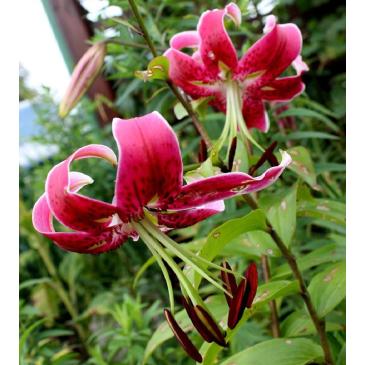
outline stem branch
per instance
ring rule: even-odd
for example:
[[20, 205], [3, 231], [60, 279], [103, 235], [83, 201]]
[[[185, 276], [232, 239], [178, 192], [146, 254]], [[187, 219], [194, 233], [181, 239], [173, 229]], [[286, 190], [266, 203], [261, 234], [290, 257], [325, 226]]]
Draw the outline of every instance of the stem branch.
[[[300, 294], [305, 304], [310, 316], [319, 336], [321, 345], [324, 352], [325, 365], [334, 365], [334, 363], [331, 352], [325, 329], [325, 321], [319, 317], [314, 307], [312, 300], [305, 283], [304, 279], [296, 261], [296, 258], [274, 229], [268, 220], [266, 220], [268, 228], [268, 233], [276, 244], [277, 246], [288, 263], [296, 280], [298, 280], [300, 289]], [[250, 207], [254, 210], [259, 208], [257, 203], [250, 195], [243, 195], [244, 199]]]
[[[276, 302], [277, 301], [273, 300], [269, 302], [269, 305], [271, 313], [271, 324], [272, 334], [274, 338], [276, 338], [280, 337], [280, 329]], [[261, 258], [262, 269], [263, 269], [265, 283], [268, 283], [270, 280], [270, 270], [268, 258], [265, 254]]]
[[[190, 103], [181, 93], [178, 89], [170, 80], [166, 81], [171, 90], [184, 107], [190, 116], [194, 126], [196, 130], [199, 134], [206, 144], [208, 148], [212, 146], [210, 139], [207, 133], [201, 124], [199, 120], [197, 115], [193, 109]], [[157, 57], [158, 55], [157, 51], [150, 37], [146, 27], [137, 7], [135, 0], [128, 0], [129, 4], [139, 26], [145, 40], [154, 57]]]

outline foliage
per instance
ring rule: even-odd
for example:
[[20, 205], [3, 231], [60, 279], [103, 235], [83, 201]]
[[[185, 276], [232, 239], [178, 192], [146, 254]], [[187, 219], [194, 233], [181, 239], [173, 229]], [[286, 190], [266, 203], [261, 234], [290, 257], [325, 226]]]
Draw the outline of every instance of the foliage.
[[[288, 110], [279, 115], [270, 110], [271, 127], [268, 135], [255, 133], [255, 138], [266, 147], [275, 139], [280, 149], [287, 149], [295, 161], [275, 186], [260, 193], [258, 198], [259, 210], [252, 213], [240, 197], [227, 201], [225, 211], [195, 226], [171, 232], [171, 236], [185, 248], [219, 264], [223, 257], [228, 257], [234, 270], [241, 273], [249, 261], [259, 262], [264, 254], [268, 257], [271, 269], [271, 279], [265, 284], [261, 268], [259, 291], [252, 309], [247, 311], [232, 336], [230, 347], [224, 350], [213, 344], [203, 344], [194, 332], [188, 334], [207, 356], [204, 364], [211, 364], [217, 355], [219, 365], [250, 361], [261, 365], [269, 358], [273, 364], [300, 365], [310, 363], [321, 363], [323, 355], [312, 323], [298, 294], [298, 286], [288, 265], [268, 233], [268, 222], [274, 227], [284, 242], [294, 253], [320, 316], [326, 319], [331, 348], [338, 365], [344, 364], [345, 342], [345, 265], [345, 167], [344, 30], [345, 18], [343, 2], [326, 0], [291, 0], [253, 2], [240, 0], [241, 9], [247, 8], [241, 30], [230, 30], [235, 42], [245, 49], [261, 34], [263, 17], [272, 12], [283, 22], [295, 22], [304, 33], [303, 59], [307, 61], [311, 70], [305, 77], [306, 93], [290, 103]], [[139, 276], [139, 270], [150, 257], [143, 245], [129, 241], [116, 251], [97, 256], [72, 254], [60, 250], [34, 231], [31, 221], [31, 208], [44, 189], [44, 181], [51, 167], [71, 154], [76, 148], [91, 143], [106, 144], [116, 151], [110, 126], [100, 129], [95, 116], [96, 104], [86, 99], [64, 119], [58, 118], [58, 106], [49, 90], [45, 89], [32, 101], [43, 133], [32, 140], [47, 146], [58, 145], [58, 149], [49, 159], [34, 162], [30, 167], [22, 167], [20, 171], [20, 346], [21, 364], [103, 365], [166, 364], [192, 364], [174, 340], [162, 316], [163, 308], [168, 305], [168, 298], [158, 266], [153, 263]], [[135, 72], [153, 68], [152, 56], [148, 49], [109, 43], [104, 73], [116, 90], [115, 108], [125, 119], [158, 109], [171, 124], [179, 137], [185, 165], [197, 164], [200, 140], [188, 116], [174, 114], [175, 99], [159, 73], [146, 82], [135, 76]], [[223, 1], [196, 1], [146, 0], [140, 8], [153, 41], [161, 55], [167, 47], [169, 38], [176, 32], [195, 28], [199, 15], [205, 10], [226, 5]], [[122, 17], [97, 16], [93, 24], [95, 31], [94, 41], [105, 39], [111, 33], [126, 42], [144, 44], [141, 36], [133, 30], [137, 27], [126, 0], [108, 0], [109, 5], [123, 8]], [[91, 174], [95, 182], [84, 190], [87, 195], [111, 202], [114, 171], [109, 165], [95, 159], [76, 162], [78, 168]], [[219, 136], [223, 120], [222, 114], [204, 106], [198, 115], [212, 139]], [[216, 318], [225, 319], [223, 296], [218, 294], [213, 286], [202, 282], [201, 286]], [[272, 339], [269, 302], [276, 299], [282, 339]], [[296, 131], [281, 127], [277, 120], [287, 116], [295, 117]], [[176, 317], [181, 320], [185, 329], [193, 330], [185, 314], [181, 310]], [[33, 92], [22, 92], [21, 99], [33, 97]], [[202, 277], [196, 276], [195, 281], [198, 286]]]

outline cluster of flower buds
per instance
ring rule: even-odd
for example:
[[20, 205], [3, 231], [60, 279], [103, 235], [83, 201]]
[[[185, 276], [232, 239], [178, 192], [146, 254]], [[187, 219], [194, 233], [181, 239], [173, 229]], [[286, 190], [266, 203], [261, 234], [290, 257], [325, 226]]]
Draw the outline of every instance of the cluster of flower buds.
[[[229, 329], [234, 329], [242, 317], [245, 309], [251, 307], [257, 290], [258, 282], [258, 275], [255, 263], [251, 263], [245, 272], [244, 276], [238, 284], [232, 272], [232, 268], [225, 260], [222, 264], [221, 277], [224, 287], [227, 292], [225, 294], [227, 303], [229, 308], [227, 325]], [[194, 305], [189, 298], [183, 298], [182, 303], [192, 323], [204, 341], [210, 343], [214, 342], [223, 347], [227, 347], [226, 333], [214, 319], [212, 315], [200, 305]], [[175, 337], [187, 354], [195, 361], [200, 363], [204, 360], [198, 350], [177, 322], [169, 310], [165, 308], [164, 312], [166, 319]]]

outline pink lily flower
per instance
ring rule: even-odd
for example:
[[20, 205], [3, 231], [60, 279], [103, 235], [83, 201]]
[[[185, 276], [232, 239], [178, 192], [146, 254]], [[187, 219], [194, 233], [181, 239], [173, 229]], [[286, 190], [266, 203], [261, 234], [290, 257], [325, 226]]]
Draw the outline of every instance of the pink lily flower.
[[[238, 195], [257, 191], [267, 187], [277, 180], [285, 168], [291, 161], [290, 155], [283, 151], [281, 164], [270, 168], [260, 176], [255, 177], [239, 172], [220, 174], [183, 185], [183, 166], [177, 137], [165, 119], [157, 111], [144, 116], [126, 120], [115, 118], [113, 122], [113, 134], [119, 148], [119, 161], [111, 149], [102, 145], [90, 145], [80, 148], [65, 160], [58, 164], [49, 172], [45, 186], [45, 192], [36, 203], [33, 210], [33, 223], [36, 230], [51, 240], [62, 249], [75, 252], [96, 254], [114, 249], [121, 245], [130, 237], [136, 241], [140, 234], [138, 223], [148, 221], [156, 226], [156, 232], [163, 235], [160, 229], [170, 229], [186, 227], [192, 225], [224, 210], [223, 200]], [[110, 203], [90, 198], [78, 193], [83, 186], [93, 182], [92, 178], [82, 173], [70, 171], [71, 163], [76, 160], [91, 157], [102, 158], [117, 166], [114, 201]], [[52, 223], [53, 217], [72, 231], [56, 232]]]
[[[224, 25], [224, 18], [228, 15], [238, 26], [241, 22], [241, 12], [236, 4], [231, 3], [223, 9], [206, 10], [201, 16], [196, 31], [187, 31], [174, 35], [170, 41], [170, 47], [164, 54], [170, 60], [169, 78], [186, 93], [194, 99], [205, 97], [211, 97], [210, 104], [227, 114], [231, 112], [231, 108], [243, 116], [244, 121], [238, 121], [231, 127], [234, 131], [231, 138], [237, 129], [256, 128], [266, 133], [269, 128], [269, 120], [264, 105], [264, 101], [290, 101], [304, 91], [305, 86], [301, 77], [304, 71], [308, 71], [308, 66], [301, 60], [302, 38], [300, 30], [295, 24], [276, 24], [276, 18], [272, 15], [268, 16], [263, 36], [249, 48], [247, 52], [239, 59], [237, 53]], [[280, 77], [291, 64], [297, 72], [295, 76]], [[195, 51], [191, 56], [181, 51], [186, 48], [191, 48]]]

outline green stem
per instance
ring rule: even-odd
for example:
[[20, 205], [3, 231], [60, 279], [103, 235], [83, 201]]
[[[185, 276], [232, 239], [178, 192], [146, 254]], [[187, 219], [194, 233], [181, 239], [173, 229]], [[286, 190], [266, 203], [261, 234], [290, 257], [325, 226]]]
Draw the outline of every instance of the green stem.
[[142, 225], [136, 222], [134, 225], [141, 238], [150, 245], [156, 252], [170, 267], [173, 271], [188, 294], [188, 295], [195, 304], [204, 305], [204, 304], [196, 290], [182, 271], [172, 258], [167, 254], [162, 246], [152, 238]]
[[146, 220], [139, 222], [143, 227], [168, 249], [178, 257], [184, 261], [184, 262], [189, 264], [192, 268], [213, 285], [220, 290], [224, 292], [228, 295], [231, 294], [227, 291], [212, 278], [211, 277], [208, 271], [202, 268], [196, 264], [191, 256], [193, 255], [196, 260], [197, 256], [194, 255], [178, 246], [173, 240], [169, 239], [169, 237], [161, 233], [156, 227]]
[[[185, 99], [178, 89], [170, 80], [166, 81], [171, 90], [184, 107], [190, 116], [194, 126], [196, 130], [199, 134], [206, 144], [208, 148], [212, 146], [210, 139], [207, 133], [201, 124], [199, 120], [197, 115], [193, 109], [189, 101]], [[154, 57], [158, 56], [156, 49], [149, 35], [148, 31], [140, 14], [135, 0], [128, 0], [132, 11], [136, 19], [145, 40]]]
[[168, 289], [170, 305], [171, 312], [174, 314], [175, 310], [174, 300], [173, 289], [171, 281], [168, 272], [164, 263], [160, 256], [157, 253], [154, 248], [150, 245], [149, 240], [144, 240], [144, 241], [147, 246], [156, 260], [162, 272]]
[[[309, 292], [307, 288], [302, 274], [298, 266], [295, 256], [285, 244], [267, 219], [266, 221], [268, 228], [268, 232], [275, 243], [288, 263], [296, 280], [298, 280], [300, 289], [300, 294], [305, 304], [310, 316], [319, 336], [324, 355], [326, 365], [334, 365], [329, 343], [326, 335], [325, 324], [325, 320], [319, 318], [318, 314], [314, 306]], [[252, 209], [255, 210], [259, 208], [257, 202], [250, 195], [243, 195], [243, 198]]]

